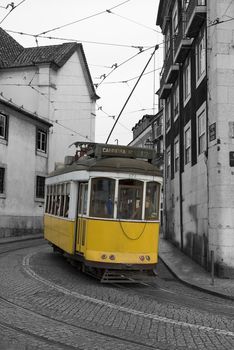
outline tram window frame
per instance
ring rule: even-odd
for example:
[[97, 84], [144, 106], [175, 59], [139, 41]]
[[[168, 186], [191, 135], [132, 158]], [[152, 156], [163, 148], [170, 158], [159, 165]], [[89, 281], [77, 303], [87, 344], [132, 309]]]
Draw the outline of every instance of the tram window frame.
[[118, 186], [118, 201], [117, 214], [117, 218], [122, 220], [142, 220], [143, 197], [144, 189], [144, 182], [140, 180], [132, 179], [120, 179]]
[[83, 215], [87, 216], [88, 212], [88, 182], [84, 182], [79, 184], [79, 190], [78, 207], [78, 216], [83, 216]]
[[[113, 219], [114, 217], [114, 201], [116, 181], [115, 179], [106, 177], [95, 177], [91, 179], [90, 207], [89, 212], [89, 216], [93, 217]], [[107, 185], [109, 191], [104, 191], [103, 188]], [[107, 184], [109, 181], [109, 185], [108, 186]]]
[[54, 215], [60, 217], [68, 218], [69, 211], [70, 193], [70, 183], [58, 183], [60, 184], [47, 185], [47, 189], [45, 212], [48, 214]]
[[[158, 221], [159, 219], [160, 198], [160, 184], [155, 181], [151, 181], [146, 183], [146, 189], [145, 202], [144, 219], [148, 221], [148, 220], [153, 221]], [[155, 190], [151, 187], [154, 187], [155, 185]]]

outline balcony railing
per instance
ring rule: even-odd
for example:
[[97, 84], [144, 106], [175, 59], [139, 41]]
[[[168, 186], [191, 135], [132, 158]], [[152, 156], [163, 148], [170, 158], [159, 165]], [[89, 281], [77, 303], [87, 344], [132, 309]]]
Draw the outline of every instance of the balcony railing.
[[165, 99], [169, 96], [170, 92], [171, 94], [172, 84], [170, 84], [166, 83], [165, 76], [165, 72], [164, 69], [160, 76], [160, 88], [158, 94], [160, 99]]
[[185, 31], [187, 36], [193, 38], [191, 37], [195, 37], [198, 33], [203, 22], [205, 22], [207, 9], [206, 8], [206, 0], [190, 0], [186, 10], [186, 31]]
[[179, 70], [179, 65], [176, 63], [174, 63], [174, 38], [171, 38], [170, 49], [167, 54], [164, 63], [165, 82], [165, 83], [169, 84], [174, 83], [178, 76]]
[[187, 37], [185, 34], [186, 20], [186, 18], [185, 13], [182, 13], [179, 23], [181, 23], [179, 25], [177, 34], [175, 36], [174, 46], [175, 50], [175, 57], [174, 59], [176, 63], [183, 63], [187, 56], [189, 50], [190, 50], [192, 43], [192, 39]]
[[156, 129], [156, 137], [158, 137], [162, 136], [163, 132], [163, 130], [162, 125], [159, 125]]

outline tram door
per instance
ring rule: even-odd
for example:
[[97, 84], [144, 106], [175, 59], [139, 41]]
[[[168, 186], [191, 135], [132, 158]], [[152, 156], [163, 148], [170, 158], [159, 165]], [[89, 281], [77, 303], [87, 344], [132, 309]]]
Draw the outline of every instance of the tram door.
[[76, 251], [81, 252], [79, 253], [84, 253], [84, 250], [86, 238], [86, 234], [87, 216], [86, 218], [87, 212], [88, 192], [88, 183], [80, 183], [79, 186], [78, 208], [77, 229], [77, 236], [76, 234], [77, 239], [76, 246]]

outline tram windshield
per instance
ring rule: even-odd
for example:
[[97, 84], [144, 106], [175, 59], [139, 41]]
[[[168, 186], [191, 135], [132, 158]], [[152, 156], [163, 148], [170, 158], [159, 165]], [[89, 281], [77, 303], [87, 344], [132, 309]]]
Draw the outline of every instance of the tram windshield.
[[159, 218], [159, 208], [160, 190], [160, 186], [158, 183], [154, 182], [148, 182], [146, 186], [146, 190], [145, 209], [145, 220], [158, 220]]
[[117, 217], [120, 219], [124, 219], [141, 220], [142, 216], [142, 209], [143, 187], [143, 182], [137, 180], [127, 179], [119, 180], [118, 206], [117, 213]]
[[94, 178], [91, 182], [91, 199], [90, 212], [90, 216], [96, 217], [109, 218], [113, 218], [114, 212], [114, 199], [115, 185], [115, 181], [114, 179], [106, 178]]

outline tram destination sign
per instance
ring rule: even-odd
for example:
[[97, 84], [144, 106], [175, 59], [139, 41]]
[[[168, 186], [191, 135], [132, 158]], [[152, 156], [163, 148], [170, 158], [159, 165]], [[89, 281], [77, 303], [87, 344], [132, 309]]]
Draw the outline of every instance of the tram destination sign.
[[150, 160], [153, 159], [154, 151], [153, 149], [146, 149], [128, 146], [113, 145], [103, 144], [96, 144], [95, 149], [95, 156], [98, 157], [116, 157], [137, 158], [141, 158]]

